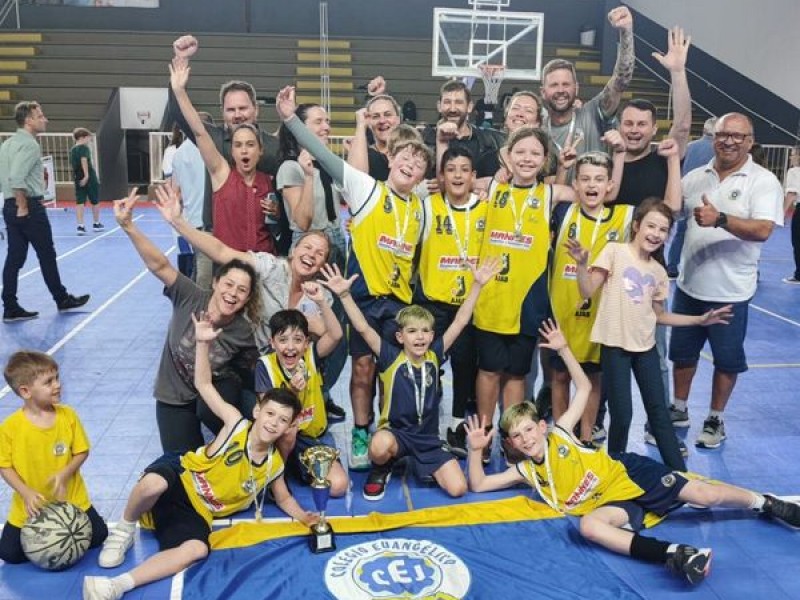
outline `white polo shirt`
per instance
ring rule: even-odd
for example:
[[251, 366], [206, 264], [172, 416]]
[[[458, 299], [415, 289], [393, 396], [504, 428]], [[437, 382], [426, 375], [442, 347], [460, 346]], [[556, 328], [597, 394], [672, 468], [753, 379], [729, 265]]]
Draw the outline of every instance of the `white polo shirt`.
[[699, 300], [718, 302], [740, 302], [752, 298], [756, 291], [758, 263], [763, 242], [742, 240], [722, 228], [700, 227], [692, 216], [693, 209], [701, 204], [704, 193], [718, 210], [732, 216], [748, 219], [768, 220], [783, 226], [783, 189], [775, 174], [756, 164], [750, 157], [741, 168], [721, 181], [711, 162], [688, 173], [682, 180], [685, 209], [689, 216], [677, 284], [683, 292]]

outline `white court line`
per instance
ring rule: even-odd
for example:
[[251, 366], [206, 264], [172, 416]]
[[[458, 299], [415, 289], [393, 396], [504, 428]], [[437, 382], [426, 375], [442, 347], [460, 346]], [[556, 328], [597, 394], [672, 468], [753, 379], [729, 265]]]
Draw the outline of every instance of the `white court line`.
[[795, 326], [800, 327], [800, 322], [793, 320], [753, 304], [750, 304], [750, 308], [751, 307], [763, 313]]
[[[93, 237], [86, 242], [56, 257], [57, 262], [87, 247], [103, 238], [108, 236], [120, 230], [119, 225], [113, 229], [106, 231], [99, 235]], [[18, 276], [18, 281], [38, 272], [42, 269], [38, 266], [33, 269]], [[135, 216], [133, 220], [134, 221], [141, 219], [143, 215]], [[4, 288], [0, 285], [0, 291]]]
[[[148, 269], [144, 269], [122, 288], [98, 308], [94, 310], [91, 314], [45, 352], [49, 355], [52, 355], [60, 349], [101, 314], [106, 309], [150, 272]], [[4, 398], [11, 390], [7, 384], [0, 391], [0, 399]], [[176, 246], [172, 246], [164, 253], [167, 257], [175, 251]]]

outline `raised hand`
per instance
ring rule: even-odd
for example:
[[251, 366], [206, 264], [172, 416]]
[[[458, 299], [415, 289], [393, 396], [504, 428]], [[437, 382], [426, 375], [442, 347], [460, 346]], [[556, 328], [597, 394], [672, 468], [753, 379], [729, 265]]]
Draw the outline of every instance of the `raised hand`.
[[601, 139], [604, 143], [609, 146], [614, 154], [624, 152], [626, 151], [626, 145], [624, 139], [618, 130], [614, 129], [605, 132]]
[[347, 295], [354, 281], [358, 278], [358, 274], [352, 275], [349, 279], [345, 279], [341, 274], [337, 265], [331, 265], [327, 264], [322, 266], [321, 271], [323, 278], [320, 282], [338, 296]]
[[624, 6], [613, 8], [608, 14], [608, 19], [613, 28], [626, 31], [632, 31], [633, 27], [633, 18], [629, 9]]
[[133, 208], [138, 200], [137, 188], [133, 187], [130, 191], [128, 196], [124, 199], [117, 200], [113, 202], [113, 207], [115, 219], [122, 229], [124, 230], [132, 225]]
[[565, 242], [564, 246], [567, 250], [570, 256], [575, 260], [578, 265], [584, 266], [588, 264], [589, 251], [581, 246], [580, 242], [575, 239], [569, 238]]
[[711, 203], [706, 194], [702, 194], [702, 203], [700, 206], [693, 208], [693, 215], [698, 225], [702, 227], [715, 227], [719, 212], [715, 206]]
[[442, 120], [437, 125], [437, 142], [446, 143], [456, 138], [458, 131], [458, 126], [453, 122]]
[[182, 215], [182, 206], [180, 192], [174, 188], [169, 184], [164, 184], [156, 187], [155, 192], [156, 199], [154, 203], [165, 221], [171, 224]]
[[657, 155], [667, 158], [674, 157], [679, 157], [680, 151], [678, 143], [672, 138], [666, 138], [660, 142], [657, 146]]
[[470, 267], [476, 284], [484, 285], [494, 277], [501, 270], [501, 262], [499, 258], [495, 256], [491, 256], [486, 258], [481, 262], [480, 266], [476, 268], [474, 264], [470, 263]]
[[687, 36], [682, 28], [675, 26], [668, 33], [668, 50], [666, 55], [659, 52], [653, 52], [652, 57], [658, 61], [661, 65], [671, 72], [684, 70], [691, 41], [691, 36]]
[[355, 111], [356, 127], [359, 128], [365, 128], [367, 125], [369, 120], [366, 108], [363, 107]]
[[197, 51], [199, 47], [198, 39], [191, 35], [186, 35], [178, 38], [173, 43], [174, 56], [187, 59], [194, 55]]
[[375, 96], [382, 95], [386, 93], [387, 85], [385, 79], [380, 75], [373, 78], [367, 85], [367, 93], [371, 96]]
[[318, 305], [320, 305], [325, 302], [325, 295], [323, 291], [323, 287], [318, 281], [308, 281], [302, 283], [301, 286], [303, 292], [308, 298]]
[[297, 158], [297, 162], [301, 167], [304, 173], [308, 178], [314, 175], [313, 157], [306, 149], [302, 149]]
[[169, 66], [170, 76], [170, 85], [174, 91], [185, 90], [188, 81], [191, 68], [189, 66], [187, 59], [176, 56], [172, 60]]
[[287, 121], [294, 115], [297, 108], [295, 98], [295, 88], [292, 86], [286, 86], [278, 92], [276, 99], [276, 110], [282, 121]]
[[539, 329], [539, 333], [545, 341], [540, 341], [540, 347], [548, 348], [557, 352], [568, 345], [563, 333], [553, 319], [548, 319], [544, 321]]
[[466, 438], [470, 448], [474, 450], [481, 450], [490, 445], [494, 434], [492, 427], [487, 427], [487, 421], [485, 416], [478, 417], [478, 415], [470, 415], [465, 422], [465, 428], [467, 433]]
[[210, 342], [217, 338], [221, 331], [221, 329], [215, 329], [209, 313], [202, 311], [196, 317], [193, 313], [191, 317], [195, 327], [195, 337], [197, 342]]
[[712, 309], [701, 315], [700, 325], [707, 326], [718, 324], [728, 324], [733, 316], [732, 304], [731, 306], [730, 304], [716, 309]]

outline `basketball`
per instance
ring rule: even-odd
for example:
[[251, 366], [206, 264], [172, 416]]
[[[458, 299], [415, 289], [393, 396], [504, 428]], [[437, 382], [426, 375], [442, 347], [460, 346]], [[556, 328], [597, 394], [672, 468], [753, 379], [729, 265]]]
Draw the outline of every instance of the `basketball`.
[[83, 557], [90, 545], [92, 534], [91, 523], [86, 513], [72, 504], [64, 502], [54, 502], [43, 508], [37, 516], [28, 520], [21, 530], [21, 544], [25, 554], [31, 562], [46, 570], [57, 571], [69, 568]]

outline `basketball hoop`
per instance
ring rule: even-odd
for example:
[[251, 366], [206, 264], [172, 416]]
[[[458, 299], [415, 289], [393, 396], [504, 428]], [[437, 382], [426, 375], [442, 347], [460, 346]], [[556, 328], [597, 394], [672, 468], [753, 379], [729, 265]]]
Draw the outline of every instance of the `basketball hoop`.
[[504, 77], [505, 69], [504, 65], [479, 64], [478, 66], [484, 85], [484, 99], [485, 103], [493, 105], [497, 103], [499, 90], [501, 86]]

